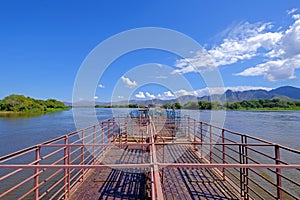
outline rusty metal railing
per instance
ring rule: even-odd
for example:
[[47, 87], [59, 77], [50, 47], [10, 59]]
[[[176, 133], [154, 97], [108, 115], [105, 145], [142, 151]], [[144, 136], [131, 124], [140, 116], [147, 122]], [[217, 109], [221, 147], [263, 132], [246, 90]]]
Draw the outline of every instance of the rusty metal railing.
[[[5, 156], [0, 158], [0, 199], [68, 199], [81, 185], [94, 169], [113, 168], [119, 169], [128, 168], [145, 168], [150, 171], [151, 185], [151, 199], [163, 199], [162, 185], [164, 168], [203, 168], [210, 169], [222, 180], [227, 182], [235, 193], [242, 199], [300, 199], [300, 193], [300, 151], [254, 137], [214, 126], [188, 117], [178, 117], [170, 118], [163, 116], [151, 118], [151, 123], [145, 126], [144, 119], [134, 119], [126, 117], [116, 117], [89, 127]], [[125, 164], [102, 164], [102, 160], [111, 147], [116, 146], [122, 147], [136, 145], [148, 149], [150, 153], [148, 161], [143, 163]], [[174, 146], [187, 145], [192, 147], [202, 161], [201, 163], [189, 162], [169, 162], [164, 159], [166, 151], [160, 151], [161, 155], [157, 153], [157, 149], [161, 147], [165, 149], [167, 145]], [[159, 135], [163, 128], [166, 135]]]
[[[204, 161], [212, 166], [215, 164], [220, 164], [216, 171], [223, 179], [230, 183], [234, 190], [240, 194], [241, 198], [248, 199], [300, 199], [300, 151], [264, 140], [259, 138], [248, 135], [235, 132], [203, 122], [199, 122], [193, 118], [188, 118], [186, 124], [190, 124], [188, 127], [190, 136], [194, 142], [193, 144], [198, 147], [200, 155]], [[288, 168], [289, 164], [292, 167]]]
[[[91, 171], [87, 168], [70, 168], [56, 167], [54, 166], [91, 165], [99, 163], [103, 157], [106, 150], [110, 148], [109, 144], [109, 140], [118, 130], [114, 118], [98, 124], [54, 139], [7, 155], [0, 158], [0, 199], [66, 199], [70, 196], [70, 192], [78, 187], [82, 183], [86, 175]], [[22, 167], [14, 167], [19, 165], [25, 165]], [[2, 167], [8, 165], [11, 167]], [[50, 167], [55, 167], [54, 169]]]

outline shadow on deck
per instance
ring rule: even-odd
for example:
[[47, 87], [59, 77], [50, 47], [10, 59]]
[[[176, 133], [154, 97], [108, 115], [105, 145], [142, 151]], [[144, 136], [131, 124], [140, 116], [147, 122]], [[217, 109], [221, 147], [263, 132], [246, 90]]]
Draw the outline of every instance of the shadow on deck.
[[[93, 170], [90, 175], [72, 196], [71, 199], [137, 199], [150, 199], [151, 194], [150, 187], [149, 169], [130, 169], [111, 169]], [[222, 181], [211, 169], [191, 168], [166, 168], [160, 171], [161, 177], [163, 181], [162, 186], [164, 197], [164, 199], [182, 199], [186, 200], [203, 199], [240, 199], [233, 194], [224, 181]], [[107, 164], [117, 164], [141, 163], [146, 162], [149, 155], [146, 149], [141, 149], [129, 147], [123, 148], [114, 147], [107, 152], [103, 161]], [[199, 163], [202, 161], [190, 145], [168, 145], [158, 149], [159, 162], [163, 162], [162, 157], [166, 163], [171, 161], [177, 163], [187, 162], [194, 163]], [[164, 152], [164, 157], [160, 156]]]

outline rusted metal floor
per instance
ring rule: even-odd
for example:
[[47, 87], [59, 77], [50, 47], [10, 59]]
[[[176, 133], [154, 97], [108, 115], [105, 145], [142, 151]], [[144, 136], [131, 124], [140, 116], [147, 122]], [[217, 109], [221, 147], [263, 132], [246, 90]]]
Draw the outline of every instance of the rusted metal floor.
[[[228, 185], [218, 176], [210, 169], [200, 168], [165, 168], [163, 171], [163, 181], [162, 188], [163, 186], [164, 199], [172, 199], [176, 200], [181, 199], [185, 200], [204, 199], [239, 199], [236, 195], [232, 193]], [[186, 163], [203, 163], [203, 162], [196, 153], [194, 149], [189, 145], [166, 145], [164, 152], [165, 156], [164, 157], [165, 162]]]
[[[146, 169], [137, 169], [132, 168], [128, 169], [111, 169], [93, 170], [89, 176], [77, 190], [69, 199], [76, 199], [80, 200], [85, 199], [147, 199], [147, 196], [150, 196], [149, 189], [147, 191], [147, 174], [148, 174]], [[120, 148], [115, 146], [108, 151], [105, 156], [101, 164], [128, 164], [150, 162], [147, 160], [149, 156], [148, 152], [140, 147], [128, 147]]]
[[[70, 199], [149, 199], [150, 193], [147, 183], [148, 179], [148, 169], [103, 169], [101, 170], [93, 170], [90, 175], [73, 195]], [[233, 194], [227, 184], [219, 178], [214, 172], [209, 169], [183, 168], [165, 168], [161, 173], [163, 182], [162, 186], [164, 197], [164, 199], [187, 199], [238, 199], [238, 197]], [[141, 147], [127, 147], [124, 148], [114, 147], [107, 152], [103, 160], [103, 164], [124, 164], [143, 163], [148, 162], [149, 154], [146, 149], [142, 149]], [[160, 162], [171, 162], [180, 163], [184, 162], [189, 163], [201, 163], [202, 161], [191, 146], [192, 145], [168, 145], [164, 146], [158, 147], [157, 154]]]

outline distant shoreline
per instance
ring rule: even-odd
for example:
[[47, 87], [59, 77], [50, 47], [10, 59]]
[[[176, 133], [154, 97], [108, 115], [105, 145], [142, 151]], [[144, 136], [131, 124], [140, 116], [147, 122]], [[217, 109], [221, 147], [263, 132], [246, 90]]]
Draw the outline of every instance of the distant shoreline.
[[[196, 110], [205, 111], [209, 111], [213, 110], [214, 111], [218, 110], [233, 111], [300, 111], [300, 107], [296, 109], [275, 109], [277, 108], [269, 109], [190, 109], [186, 108], [176, 109], [179, 110]], [[127, 108], [131, 108], [129, 107], [115, 107], [99, 106], [75, 106], [70, 108], [99, 108], [106, 109]], [[163, 109], [165, 108], [160, 108]]]

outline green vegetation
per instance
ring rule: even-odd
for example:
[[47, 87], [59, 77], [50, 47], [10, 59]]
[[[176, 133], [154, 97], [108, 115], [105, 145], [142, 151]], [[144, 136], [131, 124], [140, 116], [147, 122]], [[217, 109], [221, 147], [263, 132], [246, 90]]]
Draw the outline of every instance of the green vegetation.
[[0, 100], [0, 112], [5, 113], [44, 113], [58, 111], [70, 109], [62, 102], [58, 101], [54, 99], [42, 100], [38, 100], [20, 95], [13, 94], [6, 97], [2, 100]]
[[268, 100], [270, 99], [264, 99], [247, 101], [237, 102], [231, 103], [227, 101], [223, 104], [222, 104], [218, 101], [210, 102], [204, 101], [194, 102], [190, 102], [183, 104], [185, 105], [180, 105], [180, 103], [176, 103], [172, 105], [171, 105], [167, 103], [162, 106], [162, 108], [171, 108], [175, 106], [176, 108], [191, 109], [196, 110], [194, 109], [205, 110], [218, 110], [222, 109], [231, 110], [300, 110], [300, 101], [296, 101], [282, 100], [275, 98], [275, 99]]

